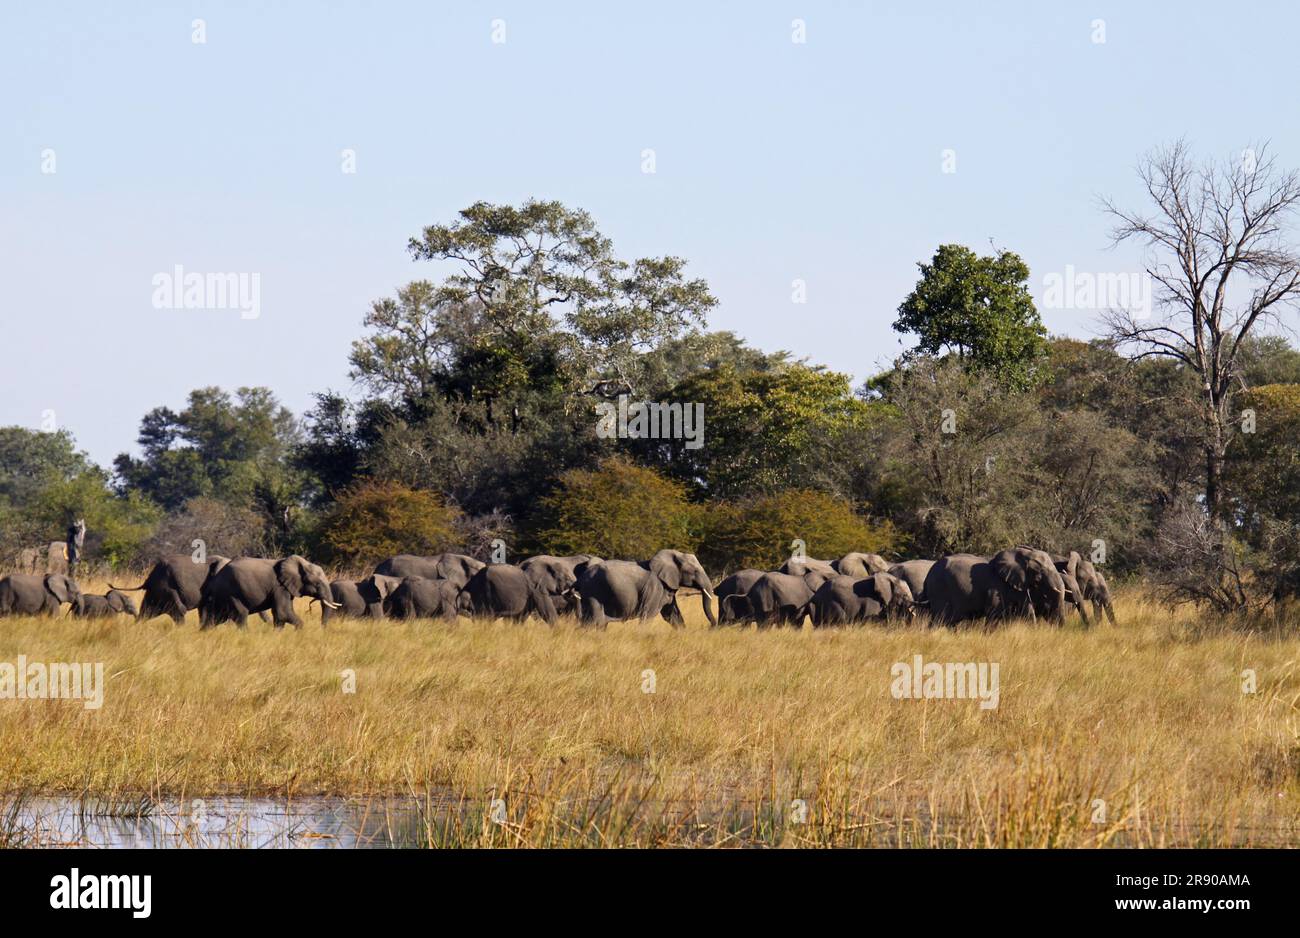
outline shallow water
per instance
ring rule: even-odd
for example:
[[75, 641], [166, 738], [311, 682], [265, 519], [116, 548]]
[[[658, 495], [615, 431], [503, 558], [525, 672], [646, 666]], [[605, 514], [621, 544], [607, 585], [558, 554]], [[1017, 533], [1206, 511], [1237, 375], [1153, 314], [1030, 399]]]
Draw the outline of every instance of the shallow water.
[[19, 805], [8, 820], [9, 827], [21, 832], [22, 840], [33, 846], [117, 848], [256, 848], [263, 847], [319, 849], [421, 846], [427, 839], [425, 804], [409, 799], [306, 798], [292, 800], [217, 796], [183, 802], [143, 802], [141, 806], [108, 808], [72, 798], [31, 799]]

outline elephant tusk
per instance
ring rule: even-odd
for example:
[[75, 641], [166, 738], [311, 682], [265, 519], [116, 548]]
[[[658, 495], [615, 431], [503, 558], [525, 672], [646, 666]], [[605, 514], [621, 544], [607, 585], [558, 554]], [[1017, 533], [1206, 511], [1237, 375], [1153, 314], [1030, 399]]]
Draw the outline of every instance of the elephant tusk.
[[325, 605], [332, 609], [336, 609], [341, 608], [341, 604], [321, 599], [320, 602]]

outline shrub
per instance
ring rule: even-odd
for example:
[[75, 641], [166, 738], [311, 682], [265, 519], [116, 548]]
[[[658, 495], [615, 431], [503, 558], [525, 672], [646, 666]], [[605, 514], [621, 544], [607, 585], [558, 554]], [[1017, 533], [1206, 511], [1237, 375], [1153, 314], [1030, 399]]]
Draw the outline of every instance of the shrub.
[[708, 510], [704, 544], [699, 552], [703, 563], [714, 575], [746, 567], [773, 569], [781, 565], [792, 553], [792, 541], [803, 540], [807, 556], [822, 559], [834, 559], [853, 551], [893, 553], [900, 547], [898, 534], [888, 522], [874, 523], [856, 512], [847, 501], [824, 493], [807, 490], [792, 490], [740, 503], [717, 503]]
[[345, 489], [322, 519], [317, 532], [317, 541], [323, 560], [351, 567], [359, 567], [398, 553], [435, 554], [459, 546], [456, 527], [460, 513], [455, 507], [445, 505], [437, 495], [424, 490], [415, 490], [395, 482], [366, 481]]
[[265, 518], [250, 508], [233, 505], [211, 497], [202, 496], [188, 499], [178, 513], [166, 517], [136, 562], [148, 562], [159, 556], [176, 553], [189, 553], [194, 549], [193, 540], [203, 540], [206, 552], [233, 557], [266, 555], [269, 551]]
[[687, 500], [684, 486], [620, 457], [610, 457], [593, 470], [573, 469], [560, 474], [557, 488], [540, 502], [540, 522], [532, 536], [540, 550], [554, 554], [593, 553], [605, 558], [646, 559], [663, 547], [692, 551], [698, 543], [701, 511]]

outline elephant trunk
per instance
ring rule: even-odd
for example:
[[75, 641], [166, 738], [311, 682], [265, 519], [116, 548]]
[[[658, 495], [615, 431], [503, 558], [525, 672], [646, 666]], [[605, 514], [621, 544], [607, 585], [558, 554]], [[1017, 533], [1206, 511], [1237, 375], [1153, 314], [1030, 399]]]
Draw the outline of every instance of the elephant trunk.
[[713, 603], [714, 595], [707, 586], [701, 592], [703, 609], [711, 627], [716, 627], [718, 624], [718, 620], [714, 612]]
[[1104, 603], [1103, 607], [1106, 615], [1112, 626], [1118, 625], [1111, 600], [1107, 599]]

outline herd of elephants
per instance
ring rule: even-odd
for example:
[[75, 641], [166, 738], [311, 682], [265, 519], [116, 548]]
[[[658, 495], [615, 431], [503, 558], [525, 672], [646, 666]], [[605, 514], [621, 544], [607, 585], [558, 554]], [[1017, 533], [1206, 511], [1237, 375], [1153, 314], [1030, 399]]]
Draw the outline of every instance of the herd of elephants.
[[[987, 626], [1014, 618], [1043, 619], [1062, 624], [1071, 607], [1090, 625], [1085, 603], [1092, 603], [1094, 618], [1115, 620], [1109, 589], [1101, 571], [1075, 551], [1064, 557], [1021, 545], [990, 556], [956, 554], [933, 560], [890, 562], [873, 553], [852, 552], [832, 562], [793, 556], [776, 571], [739, 570], [715, 585], [694, 554], [663, 549], [646, 561], [606, 560], [591, 555], [535, 556], [516, 564], [483, 562], [457, 552], [426, 556], [403, 554], [384, 559], [365, 579], [329, 579], [321, 567], [296, 554], [282, 559], [175, 556], [161, 557], [139, 586], [111, 587], [105, 595], [83, 594], [69, 574], [13, 574], [0, 578], [0, 615], [58, 615], [66, 603], [75, 617], [100, 618], [127, 614], [143, 620], [167, 614], [179, 625], [190, 610], [198, 609], [201, 629], [232, 621], [243, 627], [252, 613], [281, 626], [303, 624], [292, 603], [300, 597], [320, 602], [323, 624], [336, 617], [455, 619], [458, 615], [521, 621], [533, 615], [551, 625], [561, 615], [576, 615], [584, 625], [602, 626], [611, 621], [662, 617], [674, 626], [685, 625], [676, 597], [681, 589], [699, 591], [709, 624], [803, 625], [830, 626], [924, 615], [939, 626], [981, 620]], [[143, 592], [139, 608], [128, 594]]]

